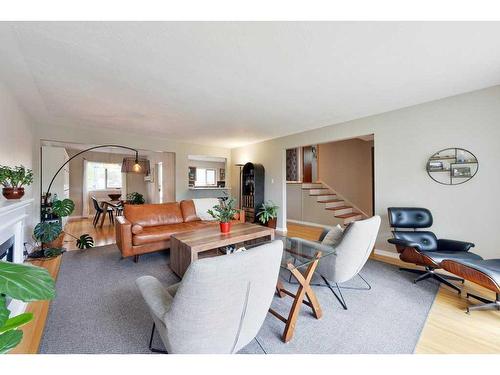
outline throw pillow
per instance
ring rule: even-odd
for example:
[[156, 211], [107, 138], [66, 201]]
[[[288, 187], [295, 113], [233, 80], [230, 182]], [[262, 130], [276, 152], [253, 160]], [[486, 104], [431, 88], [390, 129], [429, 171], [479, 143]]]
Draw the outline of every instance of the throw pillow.
[[340, 242], [343, 236], [344, 232], [340, 225], [336, 225], [338, 226], [333, 227], [325, 236], [321, 243], [321, 244], [333, 247], [337, 246]]

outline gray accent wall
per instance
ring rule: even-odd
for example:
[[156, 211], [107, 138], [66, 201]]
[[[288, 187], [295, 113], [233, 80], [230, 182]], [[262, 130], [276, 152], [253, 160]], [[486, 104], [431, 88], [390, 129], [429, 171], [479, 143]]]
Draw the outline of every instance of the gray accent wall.
[[[491, 228], [497, 223], [500, 206], [498, 195], [500, 184], [500, 174], [497, 169], [500, 158], [500, 85], [489, 88], [351, 121], [233, 149], [231, 155], [233, 163], [254, 162], [263, 164], [266, 170], [265, 198], [275, 201], [280, 207], [278, 227], [286, 228], [285, 150], [296, 146], [342, 140], [374, 133], [375, 155], [375, 213], [382, 217], [382, 224], [376, 244], [377, 249], [396, 251], [386, 242], [391, 236], [386, 209], [390, 206], [422, 206], [430, 209], [434, 216], [433, 229], [439, 237], [476, 242], [474, 251], [486, 258], [500, 258], [500, 232]], [[473, 179], [464, 184], [455, 186], [443, 186], [430, 179], [426, 171], [426, 160], [437, 151], [449, 147], [462, 147], [474, 153], [479, 161], [479, 171]], [[232, 178], [233, 187], [238, 187], [238, 178]]]

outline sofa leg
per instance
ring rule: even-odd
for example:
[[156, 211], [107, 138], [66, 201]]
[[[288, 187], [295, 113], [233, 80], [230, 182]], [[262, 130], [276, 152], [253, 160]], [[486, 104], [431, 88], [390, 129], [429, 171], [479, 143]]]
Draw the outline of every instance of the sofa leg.
[[138, 263], [139, 259], [139, 255], [134, 255], [133, 259], [134, 263]]

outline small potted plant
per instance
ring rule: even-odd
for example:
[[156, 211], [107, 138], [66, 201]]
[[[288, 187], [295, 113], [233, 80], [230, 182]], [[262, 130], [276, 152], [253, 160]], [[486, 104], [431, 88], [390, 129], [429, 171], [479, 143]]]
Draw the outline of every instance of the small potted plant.
[[144, 199], [143, 195], [137, 192], [131, 192], [133, 193], [128, 193], [126, 197], [126, 203], [134, 205], [140, 205], [145, 203], [145, 199]]
[[262, 224], [266, 225], [271, 228], [276, 229], [277, 223], [277, 218], [279, 206], [278, 206], [273, 202], [269, 200], [263, 203], [260, 208], [259, 212], [257, 214], [258, 219]]
[[231, 228], [231, 222], [234, 218], [238, 211], [235, 207], [235, 199], [231, 198], [225, 201], [222, 201], [211, 209], [207, 210], [208, 213], [217, 220], [219, 221], [220, 225], [220, 231], [223, 233], [229, 233]]
[[6, 166], [0, 166], [0, 183], [3, 187], [2, 192], [3, 196], [7, 199], [19, 199], [23, 197], [25, 192], [23, 186], [29, 186], [33, 181], [33, 173], [31, 169], [28, 169], [21, 165], [13, 168]]

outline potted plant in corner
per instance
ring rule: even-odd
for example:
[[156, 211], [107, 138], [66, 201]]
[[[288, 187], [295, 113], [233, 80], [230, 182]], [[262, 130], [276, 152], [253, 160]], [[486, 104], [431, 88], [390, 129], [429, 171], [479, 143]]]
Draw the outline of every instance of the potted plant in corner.
[[128, 193], [126, 196], [126, 203], [129, 204], [136, 205], [140, 205], [145, 203], [145, 200], [143, 195], [137, 192], [131, 192], [133, 193]]
[[0, 183], [3, 187], [2, 192], [3, 196], [7, 199], [19, 199], [23, 197], [25, 192], [23, 186], [29, 186], [33, 181], [33, 173], [31, 169], [28, 169], [21, 165], [13, 168], [6, 166], [0, 166]]
[[52, 212], [60, 220], [50, 221], [44, 221], [37, 224], [34, 229], [33, 233], [33, 237], [37, 243], [36, 250], [29, 254], [30, 258], [54, 257], [64, 252], [63, 243], [64, 235], [66, 234], [74, 238], [79, 249], [88, 249], [94, 246], [94, 239], [88, 234], [82, 234], [79, 238], [73, 235], [64, 231], [62, 227], [61, 220], [64, 217], [71, 215], [74, 209], [74, 202], [70, 199], [55, 200], [52, 207]]
[[231, 222], [234, 218], [238, 211], [235, 207], [235, 199], [231, 198], [225, 201], [222, 201], [211, 209], [207, 210], [208, 213], [217, 220], [219, 221], [220, 225], [220, 231], [223, 233], [229, 233], [231, 228]]
[[273, 202], [269, 200], [263, 203], [260, 208], [259, 212], [257, 214], [258, 219], [262, 224], [266, 225], [271, 228], [276, 229], [277, 223], [277, 218], [279, 206], [278, 206]]

